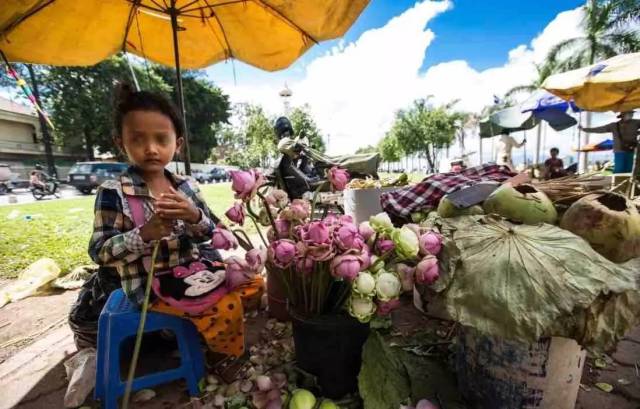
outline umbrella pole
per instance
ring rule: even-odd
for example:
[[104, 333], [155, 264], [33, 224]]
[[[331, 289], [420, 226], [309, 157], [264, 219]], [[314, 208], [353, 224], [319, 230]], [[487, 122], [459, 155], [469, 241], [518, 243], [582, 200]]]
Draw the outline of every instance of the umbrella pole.
[[184, 97], [182, 85], [179, 50], [178, 38], [177, 34], [179, 30], [177, 18], [178, 14], [178, 11], [176, 7], [176, 0], [171, 0], [171, 7], [169, 10], [171, 21], [172, 33], [173, 37], [174, 55], [176, 74], [177, 86], [176, 86], [178, 105], [183, 121], [185, 127], [184, 132], [184, 169], [186, 175], [191, 175], [190, 148], [189, 144], [188, 131], [186, 124], [186, 118], [184, 104]]

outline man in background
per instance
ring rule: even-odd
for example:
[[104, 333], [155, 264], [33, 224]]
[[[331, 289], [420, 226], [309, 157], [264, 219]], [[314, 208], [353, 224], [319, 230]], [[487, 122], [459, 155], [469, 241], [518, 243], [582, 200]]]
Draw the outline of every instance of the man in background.
[[559, 153], [559, 149], [554, 147], [550, 151], [550, 158], [547, 159], [544, 164], [544, 179], [553, 179], [565, 176], [566, 174], [563, 163], [562, 159], [558, 158]]
[[633, 111], [629, 111], [618, 114], [619, 121], [610, 123], [599, 127], [583, 128], [580, 124], [579, 129], [591, 133], [612, 133], [613, 137], [614, 163], [614, 173], [631, 173], [633, 166], [635, 148], [638, 142], [638, 135], [640, 131], [640, 120], [633, 118]]

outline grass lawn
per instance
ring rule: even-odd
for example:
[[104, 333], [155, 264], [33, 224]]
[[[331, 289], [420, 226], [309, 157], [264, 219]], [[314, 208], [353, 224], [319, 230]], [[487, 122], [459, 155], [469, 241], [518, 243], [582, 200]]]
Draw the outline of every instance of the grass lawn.
[[[38, 203], [0, 206], [0, 278], [15, 278], [26, 266], [42, 257], [50, 257], [58, 263], [64, 272], [78, 265], [91, 263], [87, 253], [88, 242], [92, 231], [94, 196], [89, 196], [71, 199], [57, 200], [46, 200]], [[233, 196], [229, 183], [205, 185], [201, 187], [207, 202], [218, 217], [222, 217], [224, 213], [233, 203]]]

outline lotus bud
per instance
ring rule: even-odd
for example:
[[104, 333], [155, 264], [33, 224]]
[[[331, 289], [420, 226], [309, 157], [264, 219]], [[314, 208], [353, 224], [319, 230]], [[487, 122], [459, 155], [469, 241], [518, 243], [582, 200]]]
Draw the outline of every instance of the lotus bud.
[[357, 256], [350, 254], [344, 254], [335, 257], [331, 262], [331, 272], [333, 276], [339, 278], [343, 278], [350, 281], [354, 280], [358, 274], [361, 270], [362, 265], [360, 261]]
[[396, 266], [396, 271], [400, 278], [403, 292], [407, 292], [412, 291], [414, 286], [414, 282], [415, 268], [403, 263], [398, 263]]
[[277, 214], [277, 210], [275, 208], [262, 206], [260, 209], [258, 216], [258, 222], [261, 225], [266, 227], [271, 226], [271, 220], [269, 217], [268, 212], [271, 212], [271, 215], [274, 220]]
[[421, 229], [419, 225], [414, 223], [409, 223], [402, 226], [408, 228], [416, 234], [416, 236], [420, 237], [421, 235]]
[[296, 271], [301, 274], [309, 274], [313, 273], [315, 265], [315, 261], [312, 258], [304, 256], [306, 257], [299, 257], [296, 261]]
[[400, 258], [405, 260], [414, 258], [418, 255], [419, 249], [419, 237], [409, 228], [404, 225], [401, 229], [397, 229], [392, 232], [391, 236], [395, 246], [396, 253]]
[[346, 186], [349, 181], [349, 173], [345, 170], [339, 168], [335, 166], [328, 170], [328, 178], [334, 190], [339, 191], [344, 190]]
[[340, 222], [340, 220], [335, 214], [331, 213], [330, 213], [321, 221], [329, 228], [337, 226]]
[[245, 284], [253, 278], [254, 273], [248, 271], [250, 270], [245, 260], [237, 256], [231, 256], [224, 261], [225, 265], [226, 284], [229, 289], [234, 289], [244, 284]]
[[361, 297], [353, 293], [349, 301], [349, 314], [361, 322], [365, 323], [370, 321], [376, 310], [376, 306], [370, 297]]
[[436, 257], [432, 255], [428, 255], [421, 260], [416, 267], [415, 276], [415, 282], [421, 284], [431, 284], [435, 282], [439, 277], [439, 270], [438, 261]]
[[354, 281], [353, 286], [354, 291], [363, 297], [367, 297], [375, 295], [376, 279], [368, 272], [364, 271], [360, 272]]
[[240, 203], [236, 202], [225, 214], [229, 220], [237, 224], [242, 225], [244, 224], [245, 215], [244, 212], [244, 206]]
[[381, 255], [383, 255], [391, 251], [395, 248], [395, 245], [393, 241], [389, 239], [379, 239], [376, 244], [376, 248], [377, 252]]
[[263, 247], [255, 248], [248, 251], [245, 255], [245, 259], [250, 270], [255, 272], [259, 272], [263, 269], [265, 264], [267, 260], [267, 250]]
[[307, 390], [303, 389], [296, 389], [292, 394], [289, 405], [289, 409], [314, 409], [316, 402], [316, 397], [312, 393]]
[[438, 409], [438, 407], [436, 405], [425, 399], [423, 399], [419, 401], [416, 406], [416, 409]]
[[353, 224], [354, 222], [353, 217], [350, 215], [340, 215], [338, 218], [339, 223], [344, 224]]
[[276, 207], [280, 209], [284, 209], [289, 202], [288, 194], [284, 191], [279, 189], [274, 189], [269, 192], [269, 194], [265, 197], [265, 201], [271, 206]]
[[375, 233], [373, 229], [368, 221], [365, 221], [360, 224], [358, 229], [360, 234], [364, 239], [366, 241], [368, 241]]
[[290, 230], [291, 222], [282, 219], [278, 219], [274, 221], [275, 229], [271, 228], [268, 230], [267, 235], [269, 241], [275, 241], [275, 240], [288, 238], [290, 234]]
[[345, 223], [336, 229], [334, 233], [335, 237], [335, 242], [338, 247], [343, 250], [353, 249], [358, 244], [358, 240], [362, 240], [358, 231], [358, 228], [352, 223]]
[[318, 409], [340, 409], [334, 402], [328, 399], [324, 399], [321, 403]]
[[232, 189], [235, 193], [235, 198], [243, 200], [247, 200], [252, 197], [259, 186], [262, 182], [262, 176], [256, 171], [251, 170], [249, 171], [232, 171], [230, 172], [232, 180]]
[[375, 232], [380, 234], [388, 232], [393, 229], [393, 224], [388, 214], [384, 212], [382, 212], [374, 216], [371, 216], [369, 222], [371, 227]]
[[411, 214], [411, 220], [415, 223], [419, 223], [423, 221], [427, 218], [427, 215], [423, 212], [415, 212]]
[[428, 232], [422, 235], [419, 240], [420, 254], [423, 255], [438, 255], [442, 247], [442, 237], [438, 233], [431, 231], [433, 232]]
[[296, 247], [294, 242], [290, 240], [283, 239], [281, 240], [277, 240], [270, 244], [268, 251], [268, 257], [271, 262], [277, 267], [281, 268], [285, 268], [289, 266], [294, 259], [296, 255]]
[[260, 375], [256, 377], [256, 384], [259, 391], [266, 392], [272, 389], [273, 389], [273, 384], [270, 377], [269, 377], [265, 375]]
[[281, 397], [277, 397], [279, 398], [269, 401], [269, 402], [265, 408], [266, 409], [283, 409], [283, 404], [282, 399]]
[[377, 315], [382, 316], [386, 316], [390, 314], [393, 310], [397, 309], [400, 305], [400, 300], [396, 298], [392, 300], [384, 302], [378, 302], [377, 305], [377, 312], [376, 310]]
[[370, 258], [370, 262], [369, 271], [370, 271], [374, 274], [378, 273], [383, 269], [384, 265], [384, 261], [379, 258], [379, 257], [375, 255], [371, 255]]
[[228, 230], [220, 228], [218, 228], [213, 231], [211, 244], [214, 249], [221, 250], [227, 250], [236, 249], [238, 246], [238, 242], [233, 233]]
[[311, 208], [309, 202], [304, 200], [298, 199], [294, 199], [288, 207], [282, 211], [281, 216], [288, 220], [293, 220], [302, 221], [310, 217]]
[[309, 223], [307, 233], [308, 240], [314, 244], [323, 244], [329, 241], [329, 229], [321, 222], [316, 221]]
[[392, 273], [387, 272], [383, 272], [378, 275], [376, 282], [376, 292], [379, 300], [385, 302], [397, 298], [399, 295], [402, 287], [400, 281], [396, 275]]

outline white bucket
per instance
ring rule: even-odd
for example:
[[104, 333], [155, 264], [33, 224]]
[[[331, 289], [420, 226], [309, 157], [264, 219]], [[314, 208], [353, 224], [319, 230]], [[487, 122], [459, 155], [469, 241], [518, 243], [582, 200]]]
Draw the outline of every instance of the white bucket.
[[577, 397], [586, 353], [575, 340], [560, 337], [542, 338], [537, 343], [525, 344], [481, 335], [469, 328], [463, 328], [460, 332], [456, 357], [456, 372], [459, 388], [464, 397], [477, 409], [574, 409]]
[[370, 217], [383, 211], [380, 202], [380, 197], [383, 192], [393, 191], [397, 189], [397, 187], [384, 187], [386, 188], [358, 189], [348, 189], [344, 191], [344, 206], [345, 214], [353, 217], [355, 223], [360, 223], [364, 221], [368, 221]]

